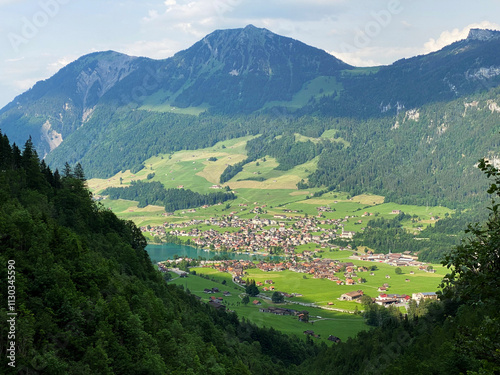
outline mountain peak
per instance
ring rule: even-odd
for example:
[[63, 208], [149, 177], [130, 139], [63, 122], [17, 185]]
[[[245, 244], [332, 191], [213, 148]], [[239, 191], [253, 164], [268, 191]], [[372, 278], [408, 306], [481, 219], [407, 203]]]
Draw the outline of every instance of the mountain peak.
[[470, 40], [488, 41], [488, 40], [500, 38], [500, 31], [495, 30], [485, 29], [473, 28], [475, 29], [470, 29], [467, 39]]
[[[257, 27], [251, 24], [247, 25], [244, 29], [245, 30], [260, 30]], [[260, 29], [261, 30], [267, 30], [265, 29]]]
[[[352, 67], [322, 50], [305, 44], [297, 40], [276, 34], [264, 28], [248, 25], [243, 28], [224, 30], [216, 30], [189, 48], [176, 54], [172, 60], [175, 67], [184, 81], [178, 83], [178, 87], [183, 87], [176, 97], [174, 105], [178, 107], [184, 107], [197, 103], [206, 103], [214, 107], [226, 107], [228, 102], [234, 103], [233, 107], [240, 111], [251, 111], [262, 107], [267, 101], [280, 100], [291, 100], [292, 96], [301, 89], [304, 83], [319, 76], [339, 76], [341, 71]], [[217, 98], [213, 92], [225, 93]]]

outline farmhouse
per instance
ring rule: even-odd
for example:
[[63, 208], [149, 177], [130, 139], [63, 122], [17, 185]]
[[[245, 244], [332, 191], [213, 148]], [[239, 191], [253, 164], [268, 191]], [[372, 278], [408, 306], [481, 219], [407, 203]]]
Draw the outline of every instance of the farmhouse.
[[328, 338], [328, 340], [336, 343], [340, 343], [341, 341], [341, 339], [335, 336], [331, 335]]
[[209, 305], [217, 310], [222, 310], [222, 311], [226, 310], [226, 306], [221, 304], [221, 303], [214, 301], [209, 301], [208, 304]]
[[387, 306], [391, 304], [408, 302], [410, 300], [410, 296], [403, 294], [404, 295], [394, 294], [389, 294], [383, 293], [385, 294], [381, 294], [376, 298], [375, 303], [376, 303], [383, 306]]
[[340, 300], [345, 301], [352, 301], [362, 297], [363, 296], [363, 292], [362, 290], [358, 290], [358, 291], [349, 292], [341, 295]]
[[412, 295], [412, 299], [416, 300], [417, 302], [428, 299], [435, 300], [437, 299], [437, 294], [434, 292], [419, 292], [417, 293], [413, 293]]
[[343, 231], [340, 236], [340, 238], [347, 239], [352, 239], [356, 233], [357, 232], [349, 231]]
[[271, 313], [277, 315], [285, 316], [286, 315], [293, 315], [297, 312], [296, 311], [291, 309], [272, 307], [268, 307], [270, 308], [260, 308], [259, 311], [262, 312], [267, 313]]

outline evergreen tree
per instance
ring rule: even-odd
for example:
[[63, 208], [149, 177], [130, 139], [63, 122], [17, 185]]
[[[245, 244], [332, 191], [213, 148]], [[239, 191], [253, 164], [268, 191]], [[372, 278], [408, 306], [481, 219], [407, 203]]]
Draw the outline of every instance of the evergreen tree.
[[73, 177], [73, 172], [71, 167], [67, 161], [64, 165], [63, 173], [63, 177]]
[[249, 296], [254, 297], [258, 295], [259, 293], [259, 291], [256, 285], [255, 280], [251, 279], [253, 280], [247, 280], [245, 288], [245, 291]]
[[74, 169], [73, 176], [75, 178], [83, 181], [85, 180], [85, 176], [83, 168], [80, 163], [77, 163]]
[[272, 295], [271, 299], [273, 303], [282, 303], [284, 302], [284, 298], [283, 294], [282, 294], [278, 292], [274, 292]]

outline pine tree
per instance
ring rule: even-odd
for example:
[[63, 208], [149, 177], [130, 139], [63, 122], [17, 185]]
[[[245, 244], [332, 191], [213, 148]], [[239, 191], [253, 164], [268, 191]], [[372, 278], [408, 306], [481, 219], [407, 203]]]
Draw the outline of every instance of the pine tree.
[[68, 162], [66, 162], [64, 166], [63, 175], [63, 177], [73, 177], [73, 174], [72, 169]]
[[73, 176], [73, 177], [83, 181], [85, 180], [85, 177], [83, 168], [80, 163], [77, 163], [74, 169]]

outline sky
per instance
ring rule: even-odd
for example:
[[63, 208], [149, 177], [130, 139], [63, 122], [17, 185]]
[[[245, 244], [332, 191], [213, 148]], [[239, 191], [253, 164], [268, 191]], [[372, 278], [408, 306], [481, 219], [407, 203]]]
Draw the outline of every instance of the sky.
[[328, 52], [348, 63], [357, 66], [387, 65], [397, 60], [435, 51], [455, 41], [465, 38], [470, 28], [484, 28], [500, 30], [500, 1], [495, 0], [357, 0], [117, 0], [0, 0], [0, 108], [31, 87], [38, 81], [49, 78], [64, 66], [83, 55], [98, 51], [112, 50], [135, 56], [144, 56], [157, 59], [167, 58], [179, 51], [188, 48], [206, 35], [217, 29], [241, 28], [251, 24], [300, 41]]

